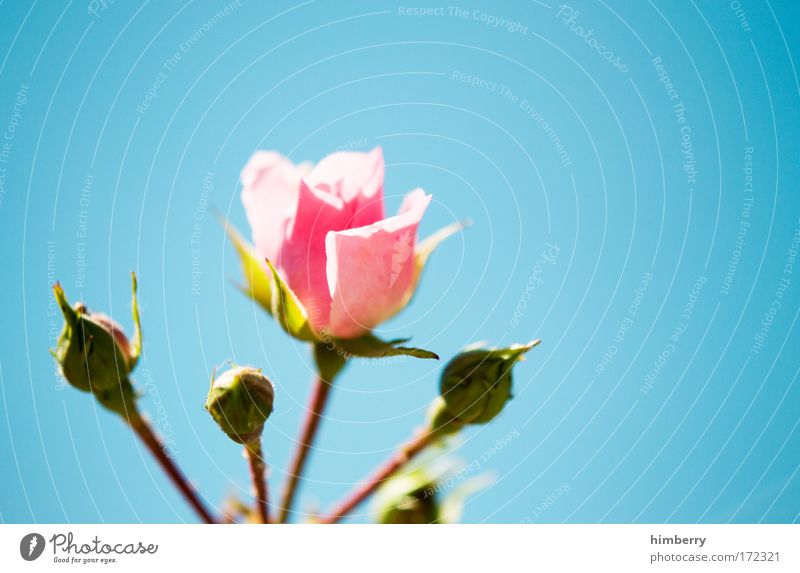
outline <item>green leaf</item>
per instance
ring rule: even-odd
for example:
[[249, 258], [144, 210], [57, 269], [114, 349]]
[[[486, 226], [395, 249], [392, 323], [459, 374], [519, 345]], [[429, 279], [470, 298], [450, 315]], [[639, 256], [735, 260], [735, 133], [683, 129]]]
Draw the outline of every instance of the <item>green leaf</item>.
[[339, 349], [349, 357], [357, 357], [376, 358], [405, 355], [423, 359], [439, 359], [438, 355], [430, 351], [414, 347], [400, 346], [411, 339], [399, 339], [384, 341], [369, 333], [353, 339], [337, 339], [326, 337], [323, 342], [329, 343], [329, 350]]
[[292, 336], [304, 341], [315, 342], [319, 339], [310, 324], [305, 310], [292, 291], [269, 260], [265, 259], [272, 274], [273, 283], [272, 288], [273, 295], [272, 300], [272, 314], [285, 330]]
[[239, 285], [240, 290], [255, 301], [270, 314], [272, 314], [272, 279], [262, 263], [262, 259], [256, 255], [253, 248], [220, 213], [215, 213], [234, 246], [240, 259], [245, 280], [245, 284]]

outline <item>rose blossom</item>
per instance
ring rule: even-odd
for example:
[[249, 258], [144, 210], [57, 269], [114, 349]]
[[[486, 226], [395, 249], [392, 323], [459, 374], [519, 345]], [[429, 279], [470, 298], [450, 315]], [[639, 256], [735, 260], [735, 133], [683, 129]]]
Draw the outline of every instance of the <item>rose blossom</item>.
[[415, 189], [406, 195], [397, 215], [385, 218], [383, 204], [384, 163], [380, 147], [368, 152], [337, 152], [326, 157], [310, 172], [302, 165], [297, 166], [277, 152], [257, 151], [240, 174], [243, 188], [242, 197], [257, 253], [271, 261], [306, 310], [309, 320], [317, 332], [340, 338], [353, 338], [367, 332], [397, 312], [408, 302], [415, 287], [415, 251], [417, 227], [431, 199], [422, 189]]

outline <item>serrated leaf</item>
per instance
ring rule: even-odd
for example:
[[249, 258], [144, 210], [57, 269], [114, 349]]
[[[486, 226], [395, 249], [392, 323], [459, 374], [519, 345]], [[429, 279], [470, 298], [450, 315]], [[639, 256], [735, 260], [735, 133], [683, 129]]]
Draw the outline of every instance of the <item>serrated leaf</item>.
[[433, 352], [423, 349], [412, 347], [400, 346], [411, 339], [399, 339], [388, 341], [384, 341], [372, 334], [368, 333], [357, 338], [351, 339], [330, 339], [331, 345], [342, 350], [347, 354], [355, 357], [378, 358], [403, 355], [423, 359], [439, 359], [439, 356]]
[[261, 257], [257, 256], [251, 244], [241, 236], [238, 232], [220, 213], [216, 215], [234, 246], [239, 257], [243, 272], [245, 283], [238, 285], [241, 291], [255, 301], [270, 314], [272, 314], [272, 280], [269, 273], [263, 266]]
[[270, 261], [265, 259], [272, 276], [272, 314], [287, 333], [294, 337], [304, 341], [315, 342], [319, 340], [308, 319], [305, 309]]

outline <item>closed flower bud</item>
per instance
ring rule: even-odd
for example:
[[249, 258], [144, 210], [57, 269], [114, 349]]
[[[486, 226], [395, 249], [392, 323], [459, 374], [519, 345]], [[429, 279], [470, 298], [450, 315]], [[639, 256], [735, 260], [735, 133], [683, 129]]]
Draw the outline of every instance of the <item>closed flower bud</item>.
[[134, 392], [128, 377], [135, 366], [140, 353], [141, 343], [136, 296], [136, 286], [134, 277], [134, 311], [136, 344], [131, 344], [120, 325], [104, 314], [92, 313], [80, 302], [71, 307], [62, 288], [57, 282], [54, 288], [55, 296], [65, 318], [65, 323], [56, 348], [52, 353], [59, 364], [62, 374], [71, 385], [83, 391], [91, 392], [107, 407], [122, 414], [133, 407]]
[[376, 493], [374, 507], [378, 515], [378, 522], [386, 524], [420, 524], [455, 523], [460, 520], [467, 498], [493, 483], [494, 479], [490, 473], [474, 474], [474, 464], [466, 465], [461, 461], [453, 458], [439, 458], [433, 462], [419, 466], [411, 471], [391, 478]]
[[538, 344], [538, 339], [526, 345], [514, 345], [508, 348], [494, 349], [477, 348], [466, 350], [454, 358], [447, 364], [441, 377], [440, 392], [442, 400], [432, 421], [434, 429], [444, 426], [454, 427], [458, 424], [485, 424], [498, 415], [512, 395], [512, 367], [525, 353]]
[[213, 379], [205, 407], [220, 427], [233, 441], [244, 444], [250, 443], [260, 437], [265, 422], [273, 411], [274, 391], [272, 383], [258, 369], [247, 367], [235, 367]]
[[426, 524], [437, 523], [440, 518], [440, 507], [436, 482], [432, 480], [421, 469], [411, 473], [393, 478], [383, 487], [376, 498], [379, 523], [388, 524]]
[[87, 313], [85, 318], [99, 325], [112, 335], [118, 349], [124, 357], [129, 371], [132, 370], [131, 366], [133, 362], [133, 350], [128, 338], [119, 324], [110, 317], [102, 313]]
[[435, 495], [428, 495], [429, 488], [423, 488], [407, 493], [397, 500], [395, 504], [385, 509], [380, 515], [380, 523], [387, 524], [429, 524], [438, 522], [439, 510]]

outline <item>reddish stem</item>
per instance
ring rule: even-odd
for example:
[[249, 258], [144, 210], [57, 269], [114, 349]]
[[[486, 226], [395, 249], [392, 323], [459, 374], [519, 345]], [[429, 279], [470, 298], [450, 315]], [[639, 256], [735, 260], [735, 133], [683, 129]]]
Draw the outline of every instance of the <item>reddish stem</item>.
[[128, 420], [130, 426], [147, 447], [174, 484], [205, 523], [215, 523], [214, 519], [198, 496], [196, 492], [185, 476], [171, 458], [165, 452], [164, 445], [155, 433], [146, 419], [137, 414], [132, 414]]
[[286, 523], [297, 492], [297, 488], [305, 467], [311, 447], [316, 436], [323, 411], [328, 399], [332, 385], [318, 376], [315, 379], [306, 414], [301, 431], [299, 442], [290, 466], [287, 483], [283, 495], [277, 523]]
[[420, 428], [412, 439], [401, 447], [398, 451], [351, 492], [346, 495], [344, 499], [335, 506], [328, 515], [320, 519], [318, 523], [333, 524], [339, 522], [368, 497], [384, 482], [391, 477], [413, 458], [433, 442], [436, 434], [425, 428]]
[[266, 469], [266, 464], [263, 458], [260, 437], [252, 442], [245, 445], [245, 448], [249, 462], [251, 478], [253, 484], [256, 506], [261, 522], [265, 524], [269, 523], [268, 498], [268, 490], [265, 477]]

